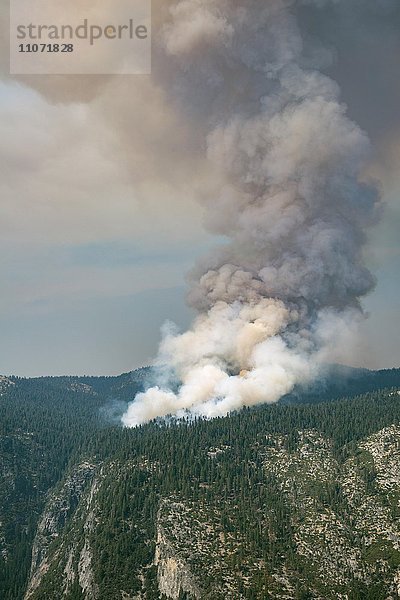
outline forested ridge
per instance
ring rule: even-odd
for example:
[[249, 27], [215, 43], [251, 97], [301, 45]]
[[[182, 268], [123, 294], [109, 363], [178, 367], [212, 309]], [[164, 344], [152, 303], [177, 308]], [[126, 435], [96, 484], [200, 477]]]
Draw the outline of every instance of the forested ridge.
[[[386, 531], [380, 532], [372, 545], [367, 545], [370, 512], [356, 525], [348, 482], [350, 472], [369, 511], [379, 510], [386, 528], [398, 528], [398, 488], [382, 484], [376, 452], [385, 453], [385, 447], [400, 448], [396, 427], [400, 424], [400, 371], [362, 372], [351, 378], [338, 374], [320, 390], [298, 391], [279, 405], [264, 406], [210, 421], [156, 422], [131, 430], [116, 425], [117, 414], [144, 384], [149, 371], [145, 369], [116, 378], [2, 378], [0, 385], [0, 433], [2, 478], [0, 485], [0, 598], [23, 599], [29, 579], [29, 598], [150, 598], [173, 597], [168, 573], [163, 570], [172, 551], [182, 572], [190, 573], [176, 583], [181, 597], [223, 598], [313, 597], [386, 598], [394, 591], [395, 571], [400, 567], [398, 550], [386, 541]], [[329, 559], [332, 583], [326, 582], [315, 564], [306, 559], [310, 526], [305, 537], [304, 526], [314, 510], [316, 515], [333, 515], [343, 529], [339, 542], [359, 565], [354, 572], [350, 569], [342, 579], [334, 574], [348, 568]], [[37, 567], [46, 566], [38, 579], [29, 574], [35, 535]], [[312, 472], [320, 462], [327, 465], [328, 478]], [[378, 559], [387, 566], [380, 572], [368, 567]], [[281, 476], [289, 463], [294, 469]], [[338, 399], [341, 390], [350, 395]], [[89, 563], [82, 576], [84, 559]], [[191, 534], [193, 545], [184, 541]]]

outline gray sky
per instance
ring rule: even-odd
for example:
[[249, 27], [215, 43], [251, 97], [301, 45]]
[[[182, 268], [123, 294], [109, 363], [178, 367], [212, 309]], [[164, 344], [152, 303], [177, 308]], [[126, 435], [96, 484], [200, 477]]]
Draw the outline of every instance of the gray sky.
[[[191, 316], [185, 305], [185, 274], [214, 240], [202, 229], [202, 210], [197, 199], [207, 191], [206, 167], [196, 142], [149, 77], [137, 76], [110, 79], [63, 77], [9, 78], [6, 57], [0, 87], [0, 282], [0, 373], [30, 376], [48, 374], [116, 374], [150, 362], [156, 352], [161, 324], [168, 318], [185, 328]], [[332, 49], [333, 60], [326, 70], [340, 85], [351, 116], [370, 134], [376, 151], [368, 171], [381, 180], [386, 207], [382, 222], [368, 235], [367, 260], [379, 283], [364, 305], [370, 316], [361, 333], [363, 350], [351, 363], [376, 368], [400, 366], [399, 332], [400, 174], [400, 32], [399, 11], [372, 13], [359, 22], [357, 12], [339, 8], [334, 14], [303, 15], [304, 27], [318, 34]], [[8, 15], [2, 14], [4, 32]]]

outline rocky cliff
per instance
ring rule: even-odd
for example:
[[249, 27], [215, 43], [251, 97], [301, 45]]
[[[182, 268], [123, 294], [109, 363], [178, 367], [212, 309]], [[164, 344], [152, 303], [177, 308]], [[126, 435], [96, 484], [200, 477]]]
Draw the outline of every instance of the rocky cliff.
[[[195, 599], [298, 598], [306, 588], [310, 597], [321, 600], [356, 598], [370, 590], [373, 598], [397, 598], [400, 594], [400, 425], [391, 425], [361, 440], [354, 447], [346, 449], [346, 459], [335, 449], [331, 440], [316, 430], [299, 430], [291, 441], [287, 436], [267, 433], [253, 447], [250, 461], [259, 460], [262, 468], [257, 487], [273, 486], [284, 502], [276, 507], [271, 496], [269, 502], [245, 513], [233, 496], [216, 502], [211, 488], [200, 502], [177, 495], [159, 498], [154, 516], [153, 541], [147, 529], [128, 520], [125, 525], [128, 536], [137, 541], [141, 529], [142, 543], [153, 551], [131, 573], [133, 586], [122, 589], [109, 588], [110, 598], [190, 598]], [[95, 545], [101, 542], [101, 530], [106, 512], [102, 503], [111, 501], [110, 492], [113, 488], [118, 493], [117, 483], [136, 473], [135, 477], [148, 477], [157, 472], [157, 466], [143, 459], [135, 463], [112, 463], [100, 466], [90, 462], [79, 464], [50, 499], [40, 520], [33, 548], [31, 575], [25, 598], [43, 600], [57, 581], [57, 597], [68, 597], [73, 589], [79, 589], [80, 597], [89, 599], [104, 598], [99, 591], [101, 572], [98, 561], [93, 565]], [[287, 555], [269, 564], [261, 553], [257, 554], [246, 530], [246, 520], [257, 519], [258, 534], [276, 544], [284, 526], [287, 538]], [[228, 445], [204, 449], [212, 469], [218, 470], [220, 462], [231, 449]], [[277, 510], [284, 511], [279, 527]], [[149, 580], [151, 573], [155, 584], [152, 590]], [[112, 525], [117, 532], [118, 522]], [[252, 588], [260, 591], [252, 595]]]

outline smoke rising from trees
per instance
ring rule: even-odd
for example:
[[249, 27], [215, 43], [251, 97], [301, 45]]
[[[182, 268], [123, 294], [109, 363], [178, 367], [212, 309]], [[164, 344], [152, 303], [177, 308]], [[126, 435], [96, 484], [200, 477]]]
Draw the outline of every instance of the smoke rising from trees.
[[346, 114], [337, 84], [319, 70], [329, 62], [330, 52], [317, 43], [303, 38], [295, 12], [301, 2], [249, 0], [246, 4], [224, 0], [182, 0], [172, 5], [165, 25], [161, 29], [160, 62], [169, 65], [161, 79], [176, 107], [192, 117], [195, 131], [203, 141], [211, 179], [219, 183], [213, 195], [203, 194], [208, 229], [225, 240], [197, 265], [190, 275], [189, 303], [198, 312], [191, 328], [183, 334], [166, 327], [157, 362], [164, 367], [164, 380], [136, 397], [123, 418], [124, 425], [133, 426], [158, 416], [192, 414], [211, 418], [245, 406], [276, 402], [297, 383], [311, 380], [342, 335], [352, 339], [357, 321], [363, 317], [360, 299], [374, 287], [374, 279], [362, 261], [366, 230], [378, 218], [380, 204], [377, 186], [366, 178], [363, 170], [370, 151], [369, 138]]

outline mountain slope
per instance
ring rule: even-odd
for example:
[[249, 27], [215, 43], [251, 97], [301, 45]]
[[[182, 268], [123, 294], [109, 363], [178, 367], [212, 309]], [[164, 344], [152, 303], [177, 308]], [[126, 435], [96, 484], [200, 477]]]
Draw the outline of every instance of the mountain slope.
[[[52, 495], [40, 521], [35, 547], [44, 548], [46, 568], [34, 561], [27, 598], [161, 598], [163, 593], [168, 598], [240, 598], [395, 598], [399, 592], [400, 564], [399, 542], [400, 456], [399, 395], [393, 390], [327, 405], [270, 407], [215, 421], [165, 427], [149, 426], [133, 431], [107, 431], [92, 448], [91, 461], [80, 462]], [[73, 507], [73, 502], [62, 499], [76, 493], [71, 480], [82, 481], [82, 471], [91, 473]]]
[[[143, 386], [146, 371], [113, 378], [45, 378], [37, 380], [2, 379], [0, 441], [2, 478], [0, 484], [0, 594], [3, 599], [112, 598], [217, 598], [396, 598], [399, 593], [399, 497], [400, 397], [396, 387], [355, 398], [325, 403], [293, 404], [295, 398], [283, 405], [262, 407], [213, 421], [170, 424], [155, 423], [130, 431], [111, 424], [135, 392]], [[357, 376], [361, 390], [383, 381], [397, 382], [399, 370]], [[336, 386], [341, 389], [345, 380], [337, 377]], [[328, 392], [319, 398], [332, 400]]]

